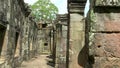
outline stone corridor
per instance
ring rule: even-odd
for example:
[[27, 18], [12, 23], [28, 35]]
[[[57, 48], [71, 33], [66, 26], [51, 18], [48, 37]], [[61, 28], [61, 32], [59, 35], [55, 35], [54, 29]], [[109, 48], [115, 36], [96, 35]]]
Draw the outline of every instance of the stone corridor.
[[66, 14], [56, 14], [56, 19], [52, 21], [52, 23], [51, 24], [48, 20], [48, 23], [44, 22], [35, 22], [35, 18], [31, 15], [31, 11], [30, 7], [26, 4], [25, 5], [24, 0], [0, 0], [0, 68], [120, 68], [120, 1], [118, 0], [90, 0], [90, 7], [89, 12], [88, 12], [86, 17], [84, 17], [84, 11], [85, 5], [87, 0], [67, 0], [68, 6], [67, 4], [68, 13]]
[[24, 61], [21, 65], [21, 66], [17, 68], [54, 68], [54, 64], [52, 62], [52, 58], [49, 57], [49, 55], [39, 55], [35, 57], [28, 61]]

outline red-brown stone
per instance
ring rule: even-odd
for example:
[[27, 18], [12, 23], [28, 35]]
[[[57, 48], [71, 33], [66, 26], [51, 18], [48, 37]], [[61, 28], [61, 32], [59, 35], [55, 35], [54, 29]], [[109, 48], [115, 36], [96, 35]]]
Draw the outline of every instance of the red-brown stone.
[[93, 52], [95, 53], [92, 53], [96, 56], [107, 57], [120, 57], [120, 33], [109, 33], [111, 34], [103, 33], [97, 33], [94, 35], [92, 48], [94, 51]]
[[120, 31], [120, 21], [105, 21], [105, 25], [104, 26], [106, 31]]
[[119, 17], [120, 19], [120, 14], [116, 13], [106, 14], [108, 13], [104, 14], [96, 13], [95, 16], [95, 20], [92, 20], [95, 22], [91, 22], [91, 29], [92, 27], [91, 31], [98, 31], [111, 32], [120, 32], [120, 27], [119, 29], [120, 25], [120, 21]]

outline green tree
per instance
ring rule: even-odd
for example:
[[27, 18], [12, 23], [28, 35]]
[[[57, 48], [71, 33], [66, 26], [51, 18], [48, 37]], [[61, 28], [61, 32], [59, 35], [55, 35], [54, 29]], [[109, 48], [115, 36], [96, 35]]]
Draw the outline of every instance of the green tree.
[[49, 1], [51, 0], [38, 0], [37, 2], [32, 5], [31, 6], [32, 11], [32, 15], [36, 17], [35, 20], [37, 22], [41, 20], [45, 21], [49, 20], [47, 21], [51, 20], [54, 20], [56, 17], [57, 12], [58, 14], [58, 9], [54, 4]]

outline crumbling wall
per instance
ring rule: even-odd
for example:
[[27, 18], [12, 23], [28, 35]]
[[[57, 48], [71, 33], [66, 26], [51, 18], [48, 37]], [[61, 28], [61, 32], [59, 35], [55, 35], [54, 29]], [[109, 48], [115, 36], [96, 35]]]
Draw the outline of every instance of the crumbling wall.
[[39, 42], [38, 48], [39, 46], [38, 52], [41, 54], [50, 54], [52, 52], [50, 51], [51, 45], [51, 35], [50, 37], [51, 33], [51, 28], [49, 28], [48, 26], [44, 28], [38, 30], [38, 44]]
[[119, 47], [120, 41], [119, 43], [120, 39], [120, 19], [119, 21], [120, 15], [120, 4], [119, 0], [91, 0], [91, 2], [89, 3], [91, 3], [89, 15], [89, 20], [88, 22], [90, 26], [89, 29], [89, 62], [92, 68], [119, 68], [120, 66], [120, 45]]
[[48, 21], [44, 22], [46, 21], [40, 21], [38, 24], [38, 29], [39, 27], [38, 34], [38, 44], [39, 42], [38, 48], [39, 46], [38, 52], [41, 54], [53, 54], [53, 49], [54, 51], [53, 46], [53, 41], [54, 43], [53, 37], [54, 33], [53, 35], [53, 25], [56, 25], [52, 23], [54, 22]]
[[[0, 33], [1, 33], [4, 27], [5, 31], [4, 38], [5, 39], [1, 40], [3, 46], [1, 50], [2, 51], [0, 57], [0, 68], [15, 68], [21, 64], [23, 60], [27, 60], [29, 57], [29, 52], [30, 54], [29, 48], [30, 50], [29, 44], [28, 44], [30, 39], [34, 39], [32, 38], [36, 39], [37, 31], [37, 27], [34, 22], [29, 19], [30, 17], [29, 18], [30, 11], [26, 5], [25, 4], [23, 0], [1, 0], [0, 3]], [[32, 50], [34, 50], [37, 48], [35, 47], [37, 43], [35, 40], [34, 41], [30, 41], [34, 44], [34, 49]], [[33, 32], [31, 33], [30, 33], [28, 32]], [[31, 34], [33, 33], [34, 33], [35, 34]], [[3, 28], [1, 28], [2, 26]]]

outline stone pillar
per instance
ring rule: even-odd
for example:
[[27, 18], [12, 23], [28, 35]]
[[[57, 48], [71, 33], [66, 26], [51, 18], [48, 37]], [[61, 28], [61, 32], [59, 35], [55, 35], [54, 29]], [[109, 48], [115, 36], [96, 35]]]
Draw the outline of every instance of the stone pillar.
[[91, 63], [92, 68], [120, 68], [120, 27], [119, 29], [120, 25], [120, 2], [117, 0], [91, 0], [91, 6], [89, 14], [89, 20], [90, 18], [89, 23], [90, 27], [89, 36], [89, 42], [90, 40], [89, 45], [89, 56], [90, 54], [89, 61], [90, 65]]
[[55, 64], [56, 68], [66, 68], [66, 53], [67, 49], [66, 51], [67, 47], [67, 20], [68, 22], [67, 14], [58, 14], [57, 16], [58, 20], [57, 18], [56, 31], [56, 41], [57, 39], [56, 44], [56, 66]]
[[86, 1], [87, 0], [80, 0], [82, 1], [78, 0], [80, 1], [76, 0], [69, 0], [68, 3], [69, 7], [68, 5], [69, 13], [70, 20], [69, 25], [69, 31], [70, 29], [69, 34], [70, 32], [69, 36], [70, 34], [69, 45], [69, 63], [68, 68], [85, 68], [85, 66], [87, 62], [87, 47], [85, 45], [85, 26], [84, 15], [83, 17], [84, 13], [84, 9]]
[[60, 48], [61, 40], [61, 29], [62, 31], [61, 26], [62, 25], [58, 24], [56, 26], [56, 57], [55, 64], [55, 68], [59, 68], [58, 67], [60, 60], [60, 54], [61, 46]]

